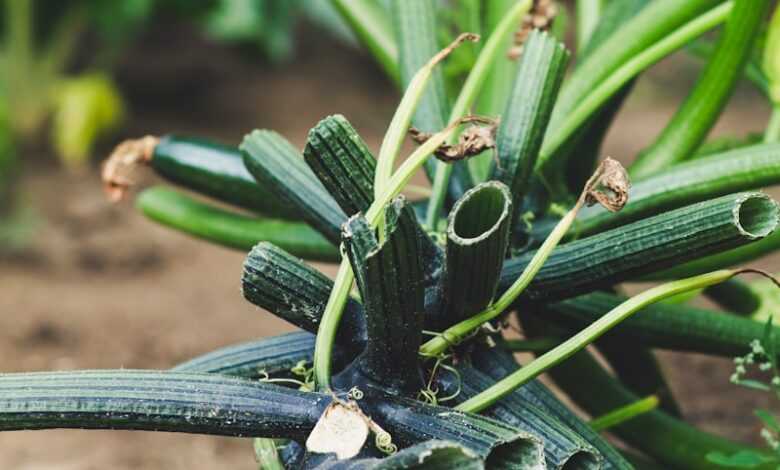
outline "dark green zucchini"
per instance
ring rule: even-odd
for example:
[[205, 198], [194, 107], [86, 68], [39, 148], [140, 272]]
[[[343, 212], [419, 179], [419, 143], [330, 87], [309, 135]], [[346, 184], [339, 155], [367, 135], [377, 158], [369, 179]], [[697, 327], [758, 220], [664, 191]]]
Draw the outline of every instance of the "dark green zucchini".
[[150, 162], [156, 173], [172, 182], [230, 204], [256, 212], [275, 217], [293, 220], [301, 220], [301, 215], [292, 204], [278, 197], [273, 189], [258, 184], [244, 166], [241, 154], [237, 147], [226, 146], [202, 139], [169, 135], [162, 137], [156, 145]]

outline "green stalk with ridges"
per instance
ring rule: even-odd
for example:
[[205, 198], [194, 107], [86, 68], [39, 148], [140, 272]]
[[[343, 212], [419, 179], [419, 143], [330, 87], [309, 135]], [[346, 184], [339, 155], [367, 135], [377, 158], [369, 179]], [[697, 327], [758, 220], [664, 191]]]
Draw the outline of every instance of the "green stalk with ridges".
[[367, 210], [374, 198], [374, 175], [376, 168], [376, 162], [367, 145], [343, 115], [334, 115], [321, 120], [309, 133], [306, 146], [303, 153], [305, 161], [345, 213], [351, 215]]
[[[482, 414], [520, 429], [526, 430], [544, 442], [545, 459], [549, 468], [558, 469], [575, 469], [587, 470], [601, 468], [602, 458], [596, 450], [575, 432], [542, 409], [527, 402], [522, 394], [514, 393], [505, 397]], [[442, 394], [457, 394], [455, 402], [461, 402], [474, 396], [494, 383], [493, 379], [471, 366], [463, 365], [458, 367], [459, 379], [451, 378], [451, 374], [446, 374], [442, 379]]]
[[[597, 433], [585, 422], [565, 405], [544, 385], [536, 379], [513, 391], [511, 395], [517, 395], [525, 402], [543, 410], [545, 413], [563, 423], [597, 449], [604, 458], [603, 465], [605, 470], [617, 469], [624, 470], [630, 470], [631, 466], [627, 462], [613, 446]], [[495, 380], [499, 380], [517, 370], [519, 367], [512, 354], [500, 348], [479, 348], [472, 356], [472, 360], [476, 368]]]
[[643, 276], [641, 280], [649, 281], [671, 279], [691, 276], [718, 269], [741, 265], [749, 262], [780, 249], [780, 231], [775, 231], [762, 239], [740, 247], [722, 251], [703, 257], [696, 257], [680, 264], [671, 265], [666, 269]]
[[256, 130], [245, 136], [240, 148], [246, 168], [260, 184], [272, 189], [277, 196], [296, 208], [302, 218], [336, 246], [340, 241], [340, 227], [346, 220], [346, 215], [307, 165], [300, 153], [289, 142], [276, 132], [265, 130]]
[[495, 295], [498, 281], [509, 243], [509, 231], [513, 208], [510, 191], [503, 183], [493, 181], [479, 185], [466, 193], [455, 205], [450, 213], [447, 232], [446, 253], [446, 271], [444, 285], [444, 293], [449, 324], [455, 323], [485, 308], [492, 300]]
[[432, 439], [453, 441], [470, 449], [486, 461], [486, 469], [542, 468], [544, 462], [543, 445], [541, 441], [524, 431], [496, 420], [475, 414], [460, 412], [451, 408], [424, 404], [419, 401], [382, 393], [374, 406], [381, 417], [380, 423], [401, 446], [424, 440]]
[[145, 189], [137, 198], [136, 205], [147, 217], [161, 224], [200, 238], [239, 250], [248, 250], [257, 243], [267, 241], [305, 259], [334, 262], [341, 258], [337, 248], [320, 234], [305, 223], [243, 215], [198, 201], [185, 194], [166, 187], [159, 186]]
[[254, 381], [211, 374], [127, 370], [0, 374], [0, 427], [1, 431], [63, 428], [147, 430], [248, 437], [279, 437], [304, 439], [331, 400], [329, 396], [302, 392]]
[[[557, 247], [525, 291], [522, 297], [535, 300], [569, 297], [617, 282], [632, 279], [682, 263], [760, 240], [774, 231], [778, 223], [778, 208], [774, 201], [762, 193], [739, 193], [691, 205], [648, 218]], [[507, 261], [504, 266], [498, 292], [508, 288], [523, 271], [533, 256], [532, 252]]]
[[176, 366], [171, 370], [179, 372], [188, 372], [209, 373], [254, 379], [261, 377], [263, 371], [270, 376], [282, 375], [289, 375], [292, 368], [302, 361], [311, 362], [313, 354], [314, 342], [314, 335], [307, 332], [294, 332], [254, 341], [228, 346], [194, 358]]
[[527, 192], [529, 180], [537, 159], [542, 142], [568, 62], [569, 54], [564, 45], [545, 32], [533, 31], [525, 43], [512, 90], [508, 98], [497, 133], [496, 144], [498, 155], [498, 162], [493, 163], [491, 169], [491, 179], [499, 180], [509, 187], [513, 196], [513, 202], [517, 208]]
[[[307, 331], [316, 332], [318, 328], [333, 285], [331, 280], [314, 268], [275, 246], [267, 243], [262, 243], [254, 247], [245, 260], [242, 278], [242, 293], [248, 301]], [[365, 325], [361, 306], [356, 300], [349, 299], [345, 307], [346, 319], [337, 333], [336, 340], [344, 349], [357, 353], [362, 350], [365, 343]]]
[[754, 43], [771, 2], [767, 0], [734, 0], [734, 5], [714, 53], [701, 75], [694, 88], [659, 136], [651, 146], [640, 153], [631, 168], [632, 175], [636, 177], [647, 176], [690, 157], [706, 137], [723, 110], [738, 80], [751, 53]]
[[365, 311], [368, 341], [364, 352], [359, 359], [358, 366], [363, 373], [373, 380], [386, 386], [390, 389], [411, 392], [419, 389], [422, 384], [417, 364], [417, 353], [422, 337], [425, 293], [424, 288], [424, 267], [422, 261], [421, 231], [413, 211], [405, 202], [403, 197], [399, 197], [386, 209], [384, 242], [379, 243], [371, 226], [361, 215], [352, 217], [344, 227], [344, 242], [361, 295]]
[[578, 216], [575, 227], [578, 236], [585, 237], [624, 224], [686, 205], [739, 191], [757, 189], [767, 186], [780, 183], [780, 144], [760, 144], [729, 151], [678, 165], [644, 179], [634, 182], [630, 191], [630, 202], [620, 212], [612, 213], [605, 210], [599, 205], [583, 209]]

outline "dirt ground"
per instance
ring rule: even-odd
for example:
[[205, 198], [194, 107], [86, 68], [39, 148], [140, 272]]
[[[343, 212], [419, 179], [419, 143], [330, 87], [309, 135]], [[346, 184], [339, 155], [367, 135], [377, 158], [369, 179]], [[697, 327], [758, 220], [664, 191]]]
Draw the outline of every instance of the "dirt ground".
[[[245, 302], [240, 295], [239, 281], [244, 253], [209, 245], [155, 225], [135, 212], [130, 203], [110, 207], [101, 194], [96, 170], [69, 176], [54, 168], [44, 151], [29, 152], [24, 192], [43, 220], [28, 255], [0, 263], [0, 368], [2, 372], [86, 368], [166, 368], [188, 358], [228, 344], [289, 331], [292, 327]], [[217, 47], [186, 31], [158, 30], [150, 31], [121, 64], [118, 75], [133, 109], [126, 136], [172, 132], [203, 135], [235, 143], [251, 128], [274, 128], [301, 146], [309, 128], [326, 114], [343, 113], [350, 119], [375, 149], [398, 96], [367, 59], [330, 42], [309, 41], [302, 44], [296, 62], [274, 70], [240, 52]], [[62, 431], [0, 433], [0, 468], [5, 469], [250, 469], [255, 468], [249, 440], [158, 433], [66, 430]], [[660, 355], [688, 419], [704, 428], [735, 439], [755, 440], [758, 428], [751, 409], [771, 406], [763, 395], [740, 390], [729, 384], [730, 361], [664, 352]], [[677, 60], [664, 64], [642, 81], [610, 134], [605, 154], [627, 160], [659, 131], [689, 83], [697, 65]], [[768, 111], [750, 90], [741, 90], [717, 128], [720, 133], [738, 134], [763, 128]], [[764, 267], [778, 272], [776, 259], [762, 262]]]

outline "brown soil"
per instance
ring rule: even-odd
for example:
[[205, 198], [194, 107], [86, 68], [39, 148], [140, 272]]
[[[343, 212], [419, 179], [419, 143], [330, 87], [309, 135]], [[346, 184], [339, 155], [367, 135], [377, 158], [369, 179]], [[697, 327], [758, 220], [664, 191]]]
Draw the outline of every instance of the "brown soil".
[[[79, 175], [66, 175], [52, 167], [45, 156], [28, 158], [24, 190], [44, 221], [25, 257], [0, 263], [0, 369], [4, 372], [85, 368], [166, 368], [188, 358], [227, 344], [289, 331], [292, 327], [245, 302], [240, 295], [239, 280], [244, 254], [196, 241], [147, 221], [128, 205], [110, 206], [101, 193], [96, 169]], [[320, 117], [337, 112], [345, 114], [375, 148], [398, 97], [365, 58], [330, 43], [307, 41], [293, 64], [276, 69], [194, 37], [193, 33], [167, 30], [152, 30], [122, 63], [119, 76], [134, 110], [126, 136], [171, 132], [199, 134], [237, 143], [243, 134], [256, 126], [277, 129], [300, 146], [308, 130]], [[0, 433], [0, 469], [81, 469], [126, 468], [165, 469], [255, 468], [249, 440], [158, 433], [66, 430], [62, 431]], [[768, 405], [765, 395], [742, 391], [729, 384], [730, 361], [664, 352], [661, 356], [688, 418], [698, 425], [736, 439], [755, 440], [758, 426], [750, 410]], [[646, 144], [664, 124], [686, 84], [664, 78], [694, 66], [680, 61], [662, 67], [641, 83], [610, 136], [605, 154], [625, 160]], [[734, 135], [762, 128], [767, 112], [752, 93], [742, 90], [717, 130]], [[777, 272], [776, 263], [763, 263], [764, 267]]]

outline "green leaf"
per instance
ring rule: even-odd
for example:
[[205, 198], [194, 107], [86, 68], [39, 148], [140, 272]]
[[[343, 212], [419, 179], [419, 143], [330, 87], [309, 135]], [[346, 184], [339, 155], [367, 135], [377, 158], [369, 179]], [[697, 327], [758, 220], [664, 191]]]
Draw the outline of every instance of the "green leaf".
[[399, 82], [399, 68], [398, 47], [394, 36], [393, 27], [387, 12], [376, 0], [331, 0], [331, 3], [351, 29], [360, 42], [368, 49], [389, 77], [395, 82]]
[[232, 212], [200, 202], [184, 194], [166, 187], [158, 186], [147, 189], [140, 194], [136, 201], [137, 207], [148, 217], [162, 224], [191, 235], [229, 247], [246, 251], [259, 242], [267, 241], [275, 244], [299, 256], [309, 259], [325, 261], [337, 261], [340, 257], [337, 248], [317, 232], [304, 223], [257, 217], [252, 217]]
[[346, 220], [347, 216], [305, 162], [302, 156], [290, 143], [277, 133], [266, 130], [256, 130], [245, 137], [240, 147], [246, 168], [260, 184], [272, 189], [279, 197], [298, 209], [302, 218], [329, 240], [337, 246], [340, 242], [340, 227]]

